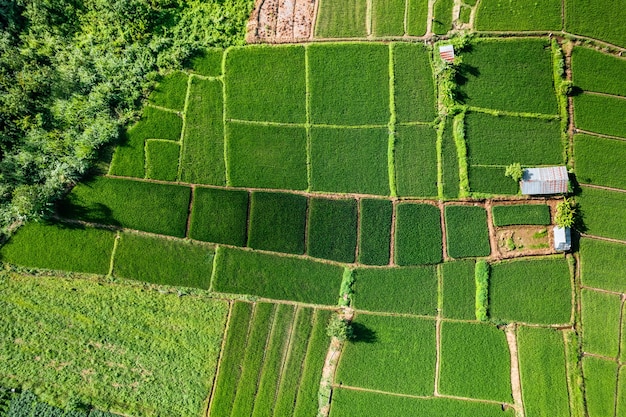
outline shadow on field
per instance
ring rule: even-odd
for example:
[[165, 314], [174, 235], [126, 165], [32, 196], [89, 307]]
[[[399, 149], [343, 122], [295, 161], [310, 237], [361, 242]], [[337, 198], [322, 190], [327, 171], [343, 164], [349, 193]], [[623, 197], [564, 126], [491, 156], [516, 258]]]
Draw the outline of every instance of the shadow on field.
[[457, 70], [455, 76], [455, 81], [457, 86], [454, 92], [455, 96], [455, 100], [462, 104], [465, 104], [468, 98], [467, 94], [460, 89], [470, 80], [470, 77], [476, 78], [480, 76], [480, 71], [477, 66], [470, 65], [466, 63], [461, 63], [457, 66]]
[[369, 343], [375, 343], [377, 340], [376, 332], [362, 324], [357, 322], [352, 322], [353, 335], [352, 336], [351, 341], [356, 343], [360, 342]]

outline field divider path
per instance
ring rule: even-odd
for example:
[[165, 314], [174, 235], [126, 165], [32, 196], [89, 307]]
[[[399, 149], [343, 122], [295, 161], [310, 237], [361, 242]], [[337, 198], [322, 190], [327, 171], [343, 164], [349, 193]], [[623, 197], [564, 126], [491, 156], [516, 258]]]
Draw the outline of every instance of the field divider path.
[[185, 238], [189, 238], [190, 235], [191, 219], [192, 214], [193, 206], [195, 199], [196, 190], [196, 186], [192, 184], [191, 187], [189, 202], [188, 210], [187, 215], [187, 219], [185, 229]]
[[448, 255], [447, 246], [447, 234], [445, 218], [445, 205], [443, 201], [439, 199], [438, 205], [440, 212], [440, 224], [442, 232], [442, 244], [443, 258], [443, 262], [450, 261], [451, 257]]
[[434, 9], [434, 5], [436, 0], [428, 0], [428, 6], [426, 20], [427, 18], [427, 23], [426, 32], [424, 37], [428, 39], [429, 39], [433, 36], [432, 25], [433, 27]]
[[435, 324], [436, 328], [436, 357], [435, 370], [434, 393], [434, 397], [440, 396], [439, 389], [440, 378], [441, 362], [441, 331], [442, 323], [441, 310], [442, 309], [438, 308], [438, 312]]
[[[604, 134], [594, 132], [585, 130], [578, 128], [572, 127], [574, 133], [580, 133], [601, 138], [617, 140], [624, 141], [626, 141], [626, 138]], [[572, 126], [574, 126], [573, 123], [573, 117], [574, 111], [572, 105]]]
[[491, 249], [490, 253], [490, 257], [496, 259], [499, 257], [496, 230], [494, 223], [493, 215], [492, 211], [493, 203], [491, 199], [486, 200], [484, 205], [487, 215], [487, 221], [489, 237]]
[[469, 23], [468, 23], [470, 32], [471, 31], [476, 31], [475, 26], [477, 11], [479, 8], [482, 1], [483, 0], [477, 0], [475, 5], [471, 8]]
[[112, 276], [113, 274], [114, 267], [115, 257], [119, 243], [120, 237], [120, 233], [118, 230], [114, 239], [113, 245], [110, 258], [110, 263], [108, 272], [107, 276]]
[[405, 0], [404, 14], [403, 23], [403, 36], [407, 36], [408, 34], [408, 26], [409, 10], [410, 0]]
[[220, 370], [224, 354], [227, 337], [229, 330], [232, 313], [233, 306], [235, 301], [228, 300], [228, 306], [229, 304], [224, 330], [224, 335], [222, 338], [219, 355], [218, 357], [216, 370], [212, 380], [211, 389], [205, 402], [205, 412], [203, 413], [205, 417], [208, 417], [209, 415], [211, 403], [215, 393], [217, 380]]
[[397, 212], [397, 208], [399, 201], [398, 199], [392, 199], [392, 215], [390, 243], [390, 253], [389, 266], [395, 266], [395, 244], [396, 236]]
[[185, 143], [185, 139], [184, 141], [187, 125], [186, 116], [188, 111], [191, 86], [193, 79], [194, 75], [190, 74], [187, 78], [187, 84], [182, 114], [182, 123], [181, 132], [179, 140], [179, 154], [177, 172], [177, 181], [182, 179], [183, 162]]
[[619, 95], [607, 93], [591, 91], [584, 90], [584, 94], [586, 94], [598, 96], [613, 98], [624, 100], [626, 100], [626, 97]]
[[372, 28], [373, 4], [373, 0], [366, 0], [366, 30], [368, 40], [373, 38], [372, 32], [373, 34]]
[[590, 188], [598, 189], [603, 190], [609, 191], [622, 193], [626, 193], [626, 190], [624, 189], [617, 188], [605, 186], [597, 185], [592, 184], [580, 183], [580, 185]]
[[515, 325], [510, 325], [506, 327], [505, 333], [511, 357], [511, 383], [514, 406], [517, 412], [517, 417], [524, 417], [524, 407], [522, 397], [520, 373], [516, 334], [516, 330]]
[[594, 235], [587, 234], [585, 233], [581, 233], [582, 238], [583, 237], [610, 242], [618, 243], [622, 244], [626, 244], [626, 240], [621, 240], [613, 238], [606, 237]]
[[505, 116], [514, 117], [535, 119], [546, 120], [559, 120], [560, 116], [557, 114], [533, 113], [527, 112], [516, 112], [486, 108], [482, 107], [469, 106], [467, 112], [483, 113], [495, 116]]

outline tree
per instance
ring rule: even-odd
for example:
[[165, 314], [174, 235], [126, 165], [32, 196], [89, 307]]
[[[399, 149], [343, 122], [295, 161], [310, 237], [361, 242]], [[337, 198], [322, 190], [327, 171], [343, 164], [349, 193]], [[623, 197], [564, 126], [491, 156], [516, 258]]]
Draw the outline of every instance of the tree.
[[506, 167], [505, 172], [505, 176], [512, 178], [515, 182], [519, 182], [521, 179], [523, 175], [523, 170], [520, 164], [521, 163], [514, 163]]
[[577, 205], [575, 201], [571, 198], [564, 198], [564, 200], [557, 205], [555, 223], [560, 227], [566, 227], [568, 228], [573, 226], [575, 222], [577, 213]]
[[331, 316], [327, 328], [327, 335], [330, 337], [335, 337], [341, 341], [345, 341], [351, 339], [353, 336], [353, 330], [351, 324], [344, 318], [335, 313]]

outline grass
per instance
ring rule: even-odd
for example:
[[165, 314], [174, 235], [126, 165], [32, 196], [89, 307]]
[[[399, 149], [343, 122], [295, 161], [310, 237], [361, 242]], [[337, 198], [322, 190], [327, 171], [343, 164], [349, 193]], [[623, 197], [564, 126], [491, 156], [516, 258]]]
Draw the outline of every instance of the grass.
[[426, 34], [427, 27], [428, 5], [428, 0], [409, 0], [407, 7], [407, 34], [411, 36], [422, 36]]
[[367, 5], [365, 0], [320, 0], [317, 19], [315, 23], [315, 37], [320, 38], [333, 38], [362, 37], [366, 37], [366, 11]]
[[470, 189], [472, 192], [484, 194], [507, 195], [516, 195], [519, 191], [519, 185], [510, 178], [505, 176], [505, 167], [481, 166], [474, 166], [470, 165], [468, 171], [469, 177]]
[[313, 127], [310, 132], [311, 138], [311, 186], [314, 191], [319, 191], [349, 193], [360, 193], [378, 195], [390, 195], [387, 160], [388, 134], [387, 128], [363, 129], [352, 129], [317, 127]]
[[307, 46], [311, 113], [311, 122], [315, 124], [358, 125], [387, 125], [390, 118], [389, 99], [389, 47], [383, 44], [367, 43], [328, 44], [318, 43]]
[[598, 133], [626, 138], [626, 127], [623, 122], [623, 116], [626, 111], [626, 99], [588, 94], [583, 94], [578, 96], [574, 97], [575, 118], [575, 123], [577, 128]]
[[512, 407], [503, 413], [501, 405], [466, 401], [444, 398], [419, 398], [403, 397], [371, 392], [365, 392], [339, 388], [333, 391], [333, 398], [330, 417], [348, 417], [357, 415], [361, 417], [405, 417], [419, 415], [439, 417], [450, 416], [511, 417], [515, 416]]
[[373, 35], [378, 37], [391, 36], [403, 36], [404, 30], [405, 0], [393, 0], [389, 1], [385, 0], [374, 0], [372, 3], [372, 29]]
[[305, 250], [305, 237], [306, 217], [308, 200], [305, 196], [281, 193], [255, 192], [251, 196], [250, 215], [250, 226], [248, 242], [250, 248], [297, 254], [303, 254]]
[[469, 163], [473, 165], [507, 165], [517, 162], [524, 166], [541, 165], [551, 165], [564, 164], [564, 150], [560, 132], [560, 124], [558, 120], [548, 120], [503, 116], [495, 117], [489, 114], [469, 112], [466, 117], [465, 121]]
[[133, 279], [163, 285], [190, 287], [209, 289], [211, 272], [213, 268], [214, 249], [209, 247], [184, 241], [165, 239], [157, 237], [147, 236], [126, 233], [122, 234], [115, 253], [113, 274], [118, 277]]
[[577, 201], [580, 205], [582, 218], [587, 233], [593, 235], [601, 236], [618, 239], [626, 240], [626, 224], [622, 220], [626, 215], [626, 194], [612, 191], [595, 189], [583, 187], [581, 195], [577, 196]]
[[526, 417], [540, 417], [548, 415], [555, 417], [570, 417], [564, 342], [562, 333], [553, 329], [521, 327], [517, 330], [518, 353], [519, 357], [523, 399]]
[[0, 261], [26, 267], [100, 274], [108, 274], [115, 234], [110, 231], [63, 224], [48, 224], [31, 222], [20, 228], [0, 249]]
[[539, 2], [532, 0], [524, 0], [512, 2], [505, 2], [497, 0], [483, 0], [478, 7], [476, 18], [476, 30], [483, 31], [557, 31], [561, 30], [561, 0], [546, 0]]
[[399, 265], [437, 264], [443, 260], [442, 248], [442, 236], [439, 207], [427, 204], [420, 204], [402, 203], [397, 205], [395, 239], [395, 262]]
[[461, 23], [468, 24], [470, 23], [471, 15], [472, 8], [471, 7], [464, 4], [462, 4], [461, 7], [459, 16], [459, 20]]
[[209, 394], [218, 359], [227, 311], [227, 303], [199, 295], [180, 297], [174, 293], [165, 294], [139, 286], [124, 286], [103, 281], [25, 276], [12, 274], [1, 282], [0, 303], [2, 326], [11, 336], [0, 339], [3, 358], [0, 364], [0, 385], [28, 389], [55, 405], [64, 406], [70, 397], [103, 410], [112, 410], [124, 415], [196, 417], [203, 412], [205, 400]]
[[280, 122], [287, 123], [304, 123], [306, 119], [305, 53], [305, 47], [293, 45], [285, 46], [275, 46], [255, 45], [244, 47], [234, 48], [227, 50], [225, 65], [225, 110], [227, 118], [247, 120]]
[[335, 383], [364, 388], [380, 390], [388, 392], [427, 396], [432, 394], [434, 390], [436, 351], [435, 332], [435, 324], [434, 320], [403, 317], [394, 317], [358, 314], [353, 321], [356, 333], [356, 341], [345, 344], [335, 378]]
[[115, 149], [110, 168], [110, 173], [114, 175], [143, 178], [145, 175], [145, 153], [144, 148], [146, 139], [163, 139], [177, 141], [180, 139], [182, 127], [182, 121], [181, 117], [173, 113], [148, 106], [144, 107], [141, 119], [133, 125], [123, 134], [121, 143]]
[[476, 292], [474, 275], [475, 273], [475, 260], [464, 260], [454, 262], [446, 262], [440, 265], [443, 283], [442, 288], [443, 292], [442, 296], [443, 302], [442, 315], [446, 318], [465, 320], [475, 320], [475, 298]]
[[200, 75], [216, 77], [222, 75], [222, 63], [224, 52], [221, 48], [207, 48], [202, 51], [190, 61], [191, 71]]
[[216, 243], [228, 244], [238, 246], [245, 246], [247, 241], [248, 202], [249, 198], [247, 191], [207, 188], [196, 188], [194, 192], [194, 199], [190, 219], [189, 238]]
[[149, 97], [148, 102], [153, 105], [179, 111], [183, 111], [187, 89], [188, 76], [184, 72], [174, 71], [161, 78]]
[[626, 35], [623, 29], [623, 23], [626, 19], [626, 10], [622, 7], [623, 3], [619, 0], [610, 0], [599, 2], [584, 0], [568, 0], [565, 5], [565, 15], [566, 19], [565, 30], [571, 33], [582, 35], [598, 39], [624, 47], [626, 47]]
[[438, 192], [437, 187], [437, 160], [436, 131], [428, 126], [398, 126], [396, 131], [395, 148], [395, 167], [397, 190], [399, 196], [426, 197], [436, 197]]
[[626, 245], [617, 243], [585, 238], [581, 238], [579, 251], [580, 255], [580, 263], [581, 279], [584, 286], [625, 293], [626, 291], [626, 282], [624, 282], [623, 271], [626, 271]]
[[551, 225], [551, 219], [550, 206], [543, 204], [520, 204], [518, 205], [506, 205], [494, 206], [492, 210], [494, 225], [498, 227], [513, 225]]
[[436, 106], [434, 93], [433, 76], [430, 63], [430, 50], [424, 45], [417, 43], [392, 43], [394, 82], [394, 99], [397, 122], [432, 122], [436, 116]]
[[434, 266], [425, 267], [357, 269], [355, 274], [356, 282], [354, 286], [353, 307], [357, 309], [379, 312], [404, 313], [419, 315], [436, 316], [437, 312], [437, 290], [438, 284], [436, 270]]
[[447, 250], [450, 257], [455, 258], [474, 257], [487, 256], [491, 253], [487, 223], [487, 215], [486, 211], [483, 207], [473, 206], [449, 205], [445, 207], [445, 217], [447, 237]]
[[572, 291], [569, 267], [563, 257], [534, 260], [520, 260], [506, 261], [492, 264], [491, 269], [489, 296], [491, 317], [497, 320], [516, 321], [539, 324], [562, 324], [569, 323], [572, 309]]
[[626, 415], [626, 370], [622, 367], [620, 370], [618, 391], [617, 398], [617, 405], [616, 416], [621, 416]]
[[291, 126], [272, 126], [236, 123], [229, 123], [226, 127], [226, 133], [228, 168], [228, 185], [246, 187], [303, 190], [308, 187], [307, 172], [307, 158], [306, 131], [303, 127]]
[[487, 321], [488, 317], [487, 314], [489, 307], [489, 284], [491, 268], [489, 263], [485, 260], [477, 260], [475, 267], [475, 284], [476, 288], [475, 299], [475, 316], [478, 321]]
[[167, 181], [176, 181], [178, 173], [178, 169], [180, 150], [180, 145], [175, 142], [163, 140], [146, 140], [146, 177], [152, 179]]
[[582, 360], [582, 364], [585, 383], [585, 393], [587, 409], [589, 417], [601, 417], [613, 415], [615, 409], [614, 407], [618, 368], [616, 363], [593, 357], [585, 356]]
[[354, 262], [355, 258], [357, 235], [357, 205], [356, 200], [335, 200], [319, 198], [311, 198], [309, 207], [308, 248], [308, 254], [314, 257], [348, 263]]
[[582, 346], [584, 351], [610, 357], [617, 357], [620, 341], [620, 322], [621, 300], [618, 295], [598, 292], [590, 290], [582, 290], [582, 306], [583, 342]]
[[582, 47], [574, 47], [572, 54], [572, 69], [573, 81], [575, 85], [583, 90], [626, 96], [626, 86], [620, 80], [626, 70], [626, 60], [613, 55], [606, 54], [593, 49]]
[[558, 114], [557, 102], [553, 85], [551, 54], [548, 41], [544, 39], [517, 39], [515, 40], [488, 40], [475, 43], [470, 53], [464, 54], [463, 61], [466, 69], [461, 74], [461, 97], [463, 102], [471, 106], [515, 112]]
[[392, 212], [393, 210], [391, 201], [387, 200], [361, 199], [359, 203], [361, 216], [360, 221], [359, 248], [358, 258], [359, 262], [369, 265], [389, 265], [392, 218]]
[[219, 247], [216, 254], [213, 289], [219, 292], [239, 294], [249, 294], [279, 300], [288, 300], [306, 303], [332, 305], [336, 303], [343, 270], [341, 267], [304, 259], [293, 258], [229, 248]]
[[577, 180], [582, 183], [599, 185], [617, 188], [626, 189], [626, 179], [614, 168], [621, 165], [626, 157], [626, 141], [609, 139], [583, 134], [576, 134], [574, 137], [574, 150], [575, 164]]
[[181, 179], [186, 182], [199, 184], [222, 185], [226, 184], [224, 153], [223, 93], [223, 83], [218, 80], [205, 80], [193, 77], [190, 85], [185, 130], [183, 138], [183, 150], [181, 164]]
[[455, 322], [443, 322], [441, 332], [441, 362], [439, 388], [439, 392], [444, 394], [511, 403], [512, 397], [510, 371], [510, 356], [505, 334], [492, 325]]
[[434, 4], [433, 15], [433, 32], [440, 35], [445, 34], [452, 29], [452, 11], [454, 4], [454, 0], [436, 0]]
[[439, 133], [441, 136], [441, 163], [443, 198], [458, 198], [460, 190], [460, 175], [459, 162], [456, 144], [453, 134], [453, 119], [449, 117], [444, 121], [443, 131]]
[[98, 177], [93, 180], [77, 185], [72, 191], [59, 205], [59, 212], [63, 217], [97, 223], [180, 237], [185, 237], [188, 209], [191, 192], [189, 187], [170, 184], [159, 184], [115, 178]]

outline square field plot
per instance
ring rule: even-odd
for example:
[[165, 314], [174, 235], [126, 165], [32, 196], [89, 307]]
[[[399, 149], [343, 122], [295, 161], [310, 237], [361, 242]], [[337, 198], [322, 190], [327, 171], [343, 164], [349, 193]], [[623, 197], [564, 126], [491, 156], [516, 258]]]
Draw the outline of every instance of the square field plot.
[[373, 35], [377, 37], [390, 36], [402, 36], [405, 32], [404, 28], [405, 6], [406, 0], [374, 0], [372, 3], [372, 29]]
[[310, 95], [311, 123], [316, 124], [347, 125], [387, 125], [390, 119], [389, 92], [389, 46], [384, 44], [362, 43], [325, 44], [320, 43], [307, 46]]
[[227, 152], [227, 176], [230, 186], [303, 190], [308, 187], [307, 170], [306, 130], [302, 127], [284, 126], [270, 126], [253, 124], [229, 123], [226, 130]]
[[626, 138], [626, 123], [624, 123], [624, 114], [626, 114], [626, 98], [603, 96], [587, 93], [574, 97], [575, 124], [577, 128], [588, 131], [617, 137]]
[[441, 348], [440, 393], [450, 395], [512, 403], [510, 368], [510, 355], [505, 334], [492, 325], [454, 322], [443, 322], [441, 332]]
[[154, 105], [164, 107], [173, 110], [182, 111], [184, 107], [187, 90], [188, 76], [182, 72], [177, 71], [169, 74], [162, 78], [150, 95], [148, 102]]
[[619, 292], [626, 293], [626, 244], [605, 241], [586, 238], [580, 239], [580, 262], [582, 285], [590, 287]]
[[311, 186], [314, 191], [373, 194], [378, 195], [389, 195], [388, 162], [388, 129], [376, 129], [330, 128], [314, 127], [311, 130]]
[[335, 382], [344, 385], [378, 390], [395, 393], [428, 396], [432, 395], [434, 390], [436, 353], [435, 320], [403, 317], [395, 317], [358, 314], [354, 319], [355, 342], [346, 344], [339, 362]]
[[547, 225], [551, 224], [551, 217], [550, 206], [543, 204], [521, 204], [517, 205], [497, 205], [492, 208], [493, 218], [494, 225], [498, 227], [513, 225]]
[[428, 204], [419, 204], [403, 203], [396, 207], [395, 252], [395, 262], [399, 265], [435, 264], [442, 261], [442, 235], [440, 211], [438, 207]]
[[626, 9], [622, 0], [607, 0], [601, 1], [579, 0], [567, 0], [565, 3], [565, 15], [566, 19], [565, 30], [570, 33], [587, 36], [605, 41], [622, 47], [626, 47], [626, 34], [624, 30], [624, 23], [626, 20]]
[[572, 74], [574, 85], [583, 90], [617, 95], [626, 96], [626, 84], [622, 81], [626, 75], [626, 59], [604, 53], [593, 49], [582, 47], [574, 47], [572, 54]]
[[491, 253], [486, 211], [483, 207], [475, 206], [469, 206], [449, 205], [445, 207], [445, 217], [447, 237], [447, 251], [449, 256], [453, 258], [474, 257], [488, 256]]
[[360, 199], [360, 218], [359, 249], [358, 258], [359, 262], [369, 265], [389, 265], [393, 208], [391, 200]]
[[475, 299], [476, 295], [475, 278], [475, 260], [461, 260], [463, 261], [447, 262], [440, 265], [443, 283], [442, 287], [443, 293], [443, 307], [442, 311], [443, 317], [448, 318], [466, 320], [475, 320]]
[[319, 0], [317, 19], [315, 23], [315, 37], [320, 38], [335, 38], [358, 37], [363, 37], [367, 36], [366, 21], [367, 0]]
[[251, 197], [250, 214], [250, 226], [248, 244], [250, 248], [289, 253], [302, 254], [305, 250], [305, 234], [307, 207], [307, 200], [306, 196], [282, 193], [254, 192]]
[[437, 316], [437, 274], [434, 265], [425, 267], [357, 269], [355, 275], [356, 279], [354, 301], [354, 305], [356, 309], [380, 312], [404, 313], [420, 315]]
[[517, 161], [523, 166], [563, 164], [565, 156], [565, 152], [560, 133], [560, 124], [558, 120], [546, 120], [530, 118], [500, 116], [496, 117], [488, 114], [471, 112], [465, 117], [466, 139], [468, 150], [468, 162], [473, 165], [508, 165]]
[[201, 52], [191, 60], [190, 65], [192, 72], [209, 77], [216, 77], [222, 75], [222, 63], [224, 54], [224, 50], [217, 48], [207, 48]]
[[470, 106], [517, 112], [557, 114], [558, 110], [552, 77], [551, 51], [547, 40], [539, 39], [525, 39], [523, 40], [488, 40], [476, 42], [470, 52], [464, 54], [463, 59], [465, 69], [461, 71], [462, 81], [461, 92], [462, 100]]
[[431, 122], [436, 117], [436, 106], [434, 93], [433, 76], [430, 61], [430, 51], [425, 45], [414, 43], [395, 43], [391, 45], [392, 50], [394, 78], [394, 103], [398, 122]]
[[564, 258], [554, 258], [537, 260], [515, 260], [492, 264], [489, 282], [489, 315], [495, 320], [514, 321], [537, 324], [566, 324], [570, 322], [572, 311], [572, 288], [569, 268]]
[[576, 134], [574, 137], [574, 151], [576, 176], [579, 183], [601, 185], [616, 188], [626, 189], [626, 177], [621, 170], [615, 168], [622, 166], [626, 158], [626, 141], [605, 138], [582, 134]]
[[622, 303], [619, 295], [583, 289], [581, 300], [581, 308], [582, 312], [581, 316], [583, 328], [582, 337], [582, 341], [583, 351], [613, 358], [617, 357], [620, 341], [620, 315]]
[[356, 249], [357, 235], [357, 205], [356, 200], [341, 200], [313, 198], [310, 200], [308, 232], [308, 254], [314, 257], [348, 263], [354, 262]]
[[241, 246], [245, 246], [247, 241], [247, 226], [249, 199], [248, 191], [205, 188], [195, 188], [190, 221], [189, 237], [203, 241]]
[[304, 123], [306, 119], [305, 50], [303, 46], [293, 46], [252, 46], [229, 49], [226, 56], [225, 79], [226, 115], [227, 119], [234, 119], [294, 123]]
[[416, 197], [436, 197], [438, 192], [437, 187], [437, 159], [436, 131], [429, 126], [397, 126], [394, 152], [396, 185], [398, 195]]
[[510, 178], [505, 176], [505, 167], [495, 166], [478, 166], [470, 165], [468, 168], [469, 183], [471, 192], [484, 194], [507, 195], [513, 195], [519, 193], [519, 185]]
[[543, 0], [539, 2], [534, 0], [517, 0], [514, 2], [505, 2], [497, 0], [483, 0], [478, 7], [476, 18], [476, 29], [480, 31], [556, 31], [561, 30], [561, 0]]
[[577, 198], [577, 202], [580, 204], [582, 217], [586, 233], [598, 236], [626, 240], [626, 224], [623, 220], [626, 216], [626, 193], [592, 188], [586, 187], [582, 187], [582, 192]]
[[178, 169], [180, 152], [180, 145], [175, 142], [163, 140], [148, 140], [146, 143], [146, 173], [148, 178], [166, 181], [176, 181], [178, 173]]

